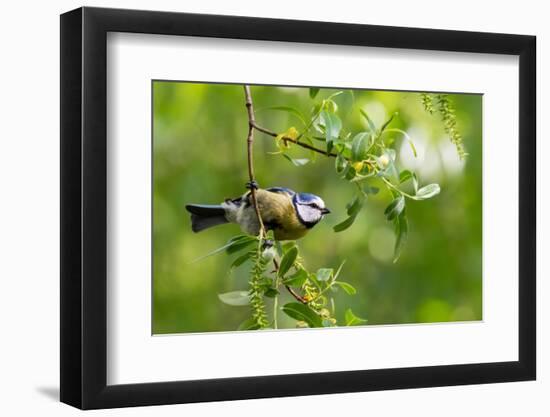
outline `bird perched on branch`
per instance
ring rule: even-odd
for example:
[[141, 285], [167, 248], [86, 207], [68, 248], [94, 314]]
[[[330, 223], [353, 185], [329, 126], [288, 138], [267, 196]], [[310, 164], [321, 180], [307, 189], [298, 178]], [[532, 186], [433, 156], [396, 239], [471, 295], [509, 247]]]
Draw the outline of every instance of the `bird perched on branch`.
[[[275, 240], [295, 240], [302, 237], [322, 219], [324, 215], [330, 213], [323, 200], [317, 195], [306, 193], [297, 193], [287, 188], [281, 187], [276, 187], [265, 189], [259, 189], [254, 185], [258, 207], [265, 229], [274, 231]], [[188, 204], [185, 208], [191, 213], [192, 231], [198, 232], [220, 224], [233, 223], [240, 225], [243, 232], [253, 235], [258, 235], [260, 227], [252, 201], [251, 192], [247, 192], [243, 196], [233, 199], [227, 199], [220, 205], [210, 205]]]

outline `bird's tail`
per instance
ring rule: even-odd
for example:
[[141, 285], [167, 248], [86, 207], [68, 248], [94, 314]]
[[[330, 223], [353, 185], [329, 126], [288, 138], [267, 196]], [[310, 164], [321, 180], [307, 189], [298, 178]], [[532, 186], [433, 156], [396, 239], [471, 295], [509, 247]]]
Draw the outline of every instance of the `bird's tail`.
[[228, 223], [228, 221], [225, 216], [225, 209], [220, 205], [211, 205], [189, 204], [186, 207], [187, 211], [191, 213], [192, 230], [196, 233], [214, 226], [221, 224]]

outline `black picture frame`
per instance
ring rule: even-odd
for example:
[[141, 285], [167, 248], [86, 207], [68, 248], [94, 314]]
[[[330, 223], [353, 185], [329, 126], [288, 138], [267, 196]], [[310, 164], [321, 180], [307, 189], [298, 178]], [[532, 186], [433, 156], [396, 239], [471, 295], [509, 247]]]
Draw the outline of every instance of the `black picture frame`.
[[[61, 15], [61, 310], [61, 401], [82, 409], [89, 409], [321, 394], [532, 380], [536, 377], [536, 130], [536, 38], [532, 36], [303, 21], [146, 11], [93, 8], [84, 7]], [[107, 385], [107, 267], [107, 180], [106, 41], [108, 32], [121, 32], [327, 44], [516, 55], [519, 59], [519, 293], [519, 361], [316, 373], [119, 385]]]

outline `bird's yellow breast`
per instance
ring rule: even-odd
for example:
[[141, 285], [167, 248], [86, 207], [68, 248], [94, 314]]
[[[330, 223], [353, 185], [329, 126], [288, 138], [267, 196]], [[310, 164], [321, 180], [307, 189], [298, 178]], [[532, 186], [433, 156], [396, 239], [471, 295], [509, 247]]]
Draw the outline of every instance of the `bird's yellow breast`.
[[274, 233], [275, 239], [280, 240], [295, 240], [301, 238], [310, 230], [304, 226], [299, 220], [290, 196], [285, 193], [278, 193], [259, 189], [256, 193], [258, 205], [262, 220], [267, 227], [273, 229]]

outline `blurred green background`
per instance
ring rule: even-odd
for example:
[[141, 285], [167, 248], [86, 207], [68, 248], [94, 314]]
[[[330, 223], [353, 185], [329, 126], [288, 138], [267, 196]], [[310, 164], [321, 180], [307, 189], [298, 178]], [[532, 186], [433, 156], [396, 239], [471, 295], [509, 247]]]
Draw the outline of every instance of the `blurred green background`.
[[[353, 297], [340, 290], [335, 296], [337, 319], [342, 322], [345, 309], [351, 307], [355, 314], [368, 320], [368, 325], [482, 320], [482, 95], [464, 94], [451, 95], [468, 156], [465, 161], [460, 161], [438, 115], [430, 115], [423, 108], [419, 93], [355, 90], [335, 98], [344, 127], [354, 133], [367, 129], [358, 109], [364, 109], [379, 127], [394, 112], [400, 112], [390, 125], [407, 131], [416, 145], [418, 157], [414, 158], [408, 145], [396, 135], [397, 165], [417, 172], [421, 185], [436, 182], [441, 185], [441, 194], [426, 201], [410, 201], [408, 205], [409, 237], [399, 261], [392, 264], [394, 238], [392, 224], [386, 221], [383, 211], [392, 198], [385, 188], [369, 199], [352, 227], [336, 234], [331, 227], [346, 218], [345, 204], [353, 198], [355, 187], [336, 176], [333, 160], [319, 155], [316, 162], [297, 168], [279, 155], [267, 154], [276, 150], [274, 138], [256, 131], [255, 154], [256, 177], [262, 187], [283, 186], [320, 195], [333, 211], [303, 239], [297, 242], [309, 270], [325, 267], [337, 268], [342, 260], [347, 260], [340, 278], [358, 289]], [[192, 233], [189, 216], [183, 207], [188, 203], [218, 204], [225, 198], [242, 195], [247, 180], [246, 141], [248, 123], [242, 85], [202, 84], [179, 82], [153, 81], [154, 214], [153, 229], [153, 334], [235, 330], [250, 314], [249, 307], [230, 307], [218, 301], [218, 293], [247, 289], [247, 264], [229, 273], [232, 258], [222, 253], [197, 262], [192, 261], [225, 244], [229, 238], [241, 233], [236, 225], [224, 225], [196, 234]], [[291, 126], [300, 127], [300, 122], [289, 113], [267, 109], [274, 106], [293, 106], [308, 116], [314, 104], [338, 90], [322, 89], [315, 100], [310, 99], [307, 88], [251, 86], [258, 124], [282, 134]], [[295, 321], [280, 313], [278, 327], [293, 327]], [[311, 157], [305, 149], [295, 149], [295, 156]], [[283, 292], [279, 305], [294, 300]]]

